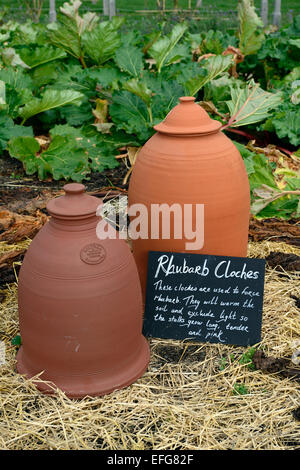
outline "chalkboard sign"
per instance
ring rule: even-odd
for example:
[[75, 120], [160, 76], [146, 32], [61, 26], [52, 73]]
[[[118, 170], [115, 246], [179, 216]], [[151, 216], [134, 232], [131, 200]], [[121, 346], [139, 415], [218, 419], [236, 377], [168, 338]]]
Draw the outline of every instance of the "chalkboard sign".
[[143, 335], [150, 337], [176, 339], [186, 339], [203, 342], [221, 343], [245, 346], [258, 343], [261, 339], [261, 330], [264, 282], [265, 260], [236, 257], [226, 257], [183, 253], [157, 252], [153, 251], [149, 253], [145, 312], [144, 316]]

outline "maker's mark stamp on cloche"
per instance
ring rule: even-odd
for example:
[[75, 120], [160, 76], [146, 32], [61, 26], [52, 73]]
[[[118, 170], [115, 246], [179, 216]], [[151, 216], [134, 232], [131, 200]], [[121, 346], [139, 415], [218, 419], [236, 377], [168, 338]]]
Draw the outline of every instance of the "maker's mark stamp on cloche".
[[106, 252], [104, 248], [101, 244], [96, 243], [92, 243], [83, 247], [80, 252], [80, 257], [82, 261], [88, 264], [97, 264], [103, 262], [106, 256]]

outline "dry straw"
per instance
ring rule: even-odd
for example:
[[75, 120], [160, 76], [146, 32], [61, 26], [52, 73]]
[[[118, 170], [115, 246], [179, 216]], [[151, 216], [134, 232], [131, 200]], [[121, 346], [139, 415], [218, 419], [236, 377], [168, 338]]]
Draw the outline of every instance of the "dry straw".
[[[300, 404], [299, 383], [294, 380], [256, 370], [250, 370], [248, 366], [240, 363], [240, 357], [248, 350], [244, 348], [224, 345], [194, 344], [175, 341], [151, 340], [151, 361], [148, 372], [132, 386], [104, 397], [71, 400], [58, 390], [54, 396], [45, 396], [38, 392], [31, 380], [26, 380], [15, 372], [16, 347], [11, 345], [11, 339], [18, 333], [17, 284], [10, 284], [6, 291], [6, 298], [0, 309], [0, 323], [1, 339], [6, 345], [6, 364], [0, 367], [0, 449], [108, 449], [112, 450], [181, 449], [193, 450], [204, 449], [300, 449], [300, 422], [295, 419], [293, 412]], [[281, 270], [267, 268], [266, 276], [261, 347], [267, 355], [290, 358], [292, 354], [292, 342], [300, 338], [300, 324], [299, 311], [292, 296], [300, 297], [299, 280], [296, 273], [285, 273]], [[272, 251], [300, 254], [300, 249], [281, 243], [249, 243], [249, 256], [265, 257]]]

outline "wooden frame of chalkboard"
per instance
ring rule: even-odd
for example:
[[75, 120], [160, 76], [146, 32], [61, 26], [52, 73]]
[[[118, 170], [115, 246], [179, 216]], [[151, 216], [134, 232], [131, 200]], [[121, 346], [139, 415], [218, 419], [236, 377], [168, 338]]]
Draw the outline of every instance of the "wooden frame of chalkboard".
[[145, 312], [144, 315], [143, 334], [148, 337], [216, 343], [231, 344], [241, 346], [247, 346], [259, 343], [261, 339], [261, 331], [264, 287], [265, 260], [248, 258], [207, 255], [187, 253], [163, 252], [149, 251]]

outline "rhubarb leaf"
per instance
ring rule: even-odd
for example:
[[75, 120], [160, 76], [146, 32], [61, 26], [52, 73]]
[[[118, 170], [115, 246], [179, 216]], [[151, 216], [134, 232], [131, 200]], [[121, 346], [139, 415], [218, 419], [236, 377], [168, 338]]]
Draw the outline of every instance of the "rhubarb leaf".
[[300, 131], [299, 133], [300, 125], [300, 120], [299, 105], [293, 108], [291, 107], [281, 112], [277, 112], [271, 120], [272, 125], [276, 132], [277, 136], [282, 139], [287, 137], [292, 145], [297, 146], [300, 144]]
[[16, 66], [20, 66], [25, 69], [30, 69], [30, 67], [25, 63], [24, 62], [14, 48], [10, 47], [8, 48], [4, 48], [1, 53], [3, 61], [4, 62], [6, 66], [10, 66], [14, 67]]
[[62, 136], [76, 142], [76, 146], [84, 152], [88, 159], [89, 166], [91, 170], [100, 172], [106, 169], [112, 169], [118, 166], [119, 164], [115, 156], [118, 152], [116, 151], [117, 147], [122, 145], [111, 136], [92, 136], [87, 137], [81, 129], [72, 127], [66, 124], [67, 125], [58, 125], [51, 129], [50, 134], [53, 139], [56, 136]]
[[163, 66], [169, 64], [173, 62], [175, 57], [179, 58], [180, 54], [173, 50], [180, 39], [181, 39], [188, 27], [184, 24], [180, 23], [175, 25], [171, 32], [168, 36], [165, 36], [155, 42], [150, 48], [148, 52], [151, 57], [155, 60], [157, 69], [159, 73], [160, 73]]
[[144, 66], [143, 63], [143, 55], [141, 50], [136, 47], [132, 46], [123, 46], [116, 51], [115, 60], [116, 63], [121, 70], [126, 72], [134, 77], [138, 77], [140, 76]]
[[17, 159], [21, 161], [27, 174], [30, 175], [34, 174], [37, 170], [37, 160], [36, 155], [40, 148], [39, 143], [32, 137], [15, 137], [10, 140], [8, 146], [8, 150], [11, 156], [12, 157]]
[[0, 81], [0, 109], [4, 109], [6, 106], [6, 89], [5, 82], [1, 80]]
[[58, 47], [61, 48], [71, 55], [79, 59], [84, 64], [84, 56], [82, 48], [82, 36], [84, 32], [91, 31], [99, 20], [97, 13], [87, 12], [82, 18], [79, 14], [79, 9], [82, 3], [80, 0], [73, 0], [69, 3], [65, 2], [59, 10], [64, 14], [59, 16], [59, 26], [55, 27], [48, 25], [50, 39], [53, 44]]
[[254, 54], [261, 48], [264, 38], [263, 28], [264, 26], [263, 22], [256, 12], [254, 7], [253, 0], [239, 0], [238, 7], [239, 31], [239, 48], [243, 55], [247, 55]]
[[252, 152], [243, 145], [237, 142], [234, 142], [242, 157], [245, 164], [249, 180], [250, 188], [251, 192], [256, 188], [257, 188], [264, 184], [274, 189], [278, 189], [272, 170], [270, 162], [265, 155], [261, 154], [256, 154]]
[[25, 48], [21, 49], [20, 54], [21, 59], [31, 68], [34, 68], [43, 64], [51, 62], [55, 60], [64, 58], [67, 56], [66, 52], [58, 48], [51, 47], [47, 46], [41, 46], [43, 47], [38, 47], [34, 49], [30, 48]]
[[12, 119], [6, 115], [3, 111], [0, 111], [0, 151], [4, 151], [7, 147], [8, 141], [14, 137], [18, 137], [25, 136], [33, 137], [33, 132], [32, 127], [21, 126], [19, 125], [15, 125]]
[[114, 56], [116, 51], [119, 47], [121, 43], [121, 37], [119, 33], [115, 28], [112, 22], [102, 22], [90, 31], [86, 31], [82, 36], [82, 40], [83, 48], [85, 52], [97, 65], [101, 65], [108, 61]]
[[50, 172], [55, 180], [64, 179], [68, 180], [69, 179], [80, 182], [89, 171], [88, 158], [84, 150], [77, 147], [73, 140], [67, 137], [59, 136], [55, 136], [47, 150], [41, 153], [40, 158], [44, 163], [39, 165], [38, 169], [39, 179], [45, 179]]
[[113, 121], [116, 125], [117, 129], [121, 129], [130, 134], [135, 134], [143, 142], [148, 139], [153, 132], [150, 129], [151, 124], [146, 104], [142, 100], [141, 98], [127, 91], [115, 92], [113, 98], [113, 102], [109, 109], [109, 113]]
[[137, 80], [133, 79], [129, 81], [125, 83], [124, 82], [123, 88], [128, 91], [138, 96], [145, 102], [147, 106], [149, 106], [151, 102], [152, 94], [151, 90], [147, 87], [145, 83]]
[[47, 89], [41, 99], [37, 98], [33, 98], [32, 100], [25, 104], [25, 106], [21, 108], [19, 114], [23, 119], [23, 123], [28, 119], [33, 116], [41, 113], [45, 111], [60, 107], [67, 105], [73, 105], [80, 106], [83, 96], [82, 94], [76, 91], [72, 90], [61, 90]]
[[79, 59], [82, 55], [81, 35], [79, 34], [78, 27], [76, 23], [73, 19], [66, 17], [60, 17], [60, 23], [57, 29], [51, 30], [49, 33], [50, 42], [57, 47], [62, 49], [69, 54]]
[[63, 179], [76, 181], [80, 182], [89, 171], [88, 158], [84, 150], [78, 147], [75, 139], [64, 136], [58, 135], [54, 136], [48, 148], [44, 151], [40, 153], [40, 146], [36, 139], [29, 137], [21, 137], [13, 138], [9, 143], [8, 149], [11, 156], [21, 161], [27, 174], [31, 174], [38, 173], [39, 179], [43, 180], [52, 175], [55, 180]]
[[231, 117], [226, 127], [237, 127], [251, 124], [259, 122], [269, 117], [269, 114], [272, 109], [276, 109], [282, 101], [282, 92], [273, 93], [267, 92], [260, 88], [259, 84], [255, 84], [254, 81], [250, 81], [245, 89], [238, 86], [230, 86], [231, 97], [231, 101], [226, 101]]
[[224, 73], [233, 63], [233, 58], [229, 55], [225, 56], [221, 55], [218, 55], [207, 58], [199, 63], [199, 71], [198, 75], [191, 78], [184, 84], [188, 94], [192, 96], [196, 95], [201, 88], [205, 85]]
[[16, 90], [26, 89], [30, 89], [30, 91], [33, 87], [33, 84], [31, 79], [29, 75], [25, 73], [23, 69], [19, 68], [13, 69], [15, 68], [10, 67], [8, 68], [4, 68], [0, 70], [0, 80], [4, 81], [7, 85], [9, 85]]

